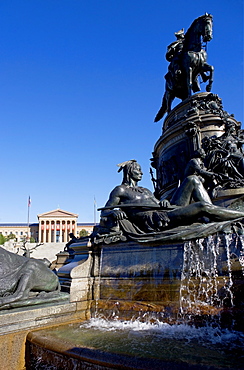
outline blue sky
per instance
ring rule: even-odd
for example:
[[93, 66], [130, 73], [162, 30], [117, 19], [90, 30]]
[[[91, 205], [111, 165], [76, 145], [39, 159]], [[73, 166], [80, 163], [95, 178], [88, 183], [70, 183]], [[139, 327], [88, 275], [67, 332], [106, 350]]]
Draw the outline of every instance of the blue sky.
[[213, 39], [208, 45], [208, 62], [216, 68], [212, 91], [222, 98], [225, 110], [235, 114], [236, 119], [243, 122], [243, 0], [170, 1], [142, 0], [0, 0], [0, 107], [1, 137], [1, 197], [0, 222], [27, 222], [27, 196], [32, 198], [30, 217], [31, 222], [37, 222], [36, 215], [58, 208], [79, 214], [79, 222], [94, 222], [94, 195], [99, 208], [104, 205], [112, 188], [121, 182], [121, 173], [117, 173], [116, 164], [129, 159], [137, 159], [142, 166], [144, 175], [141, 185], [152, 189], [149, 173], [151, 153], [161, 133], [162, 122], [156, 124], [152, 122], [160, 106], [164, 88], [164, 77], [168, 64], [165, 59], [166, 48], [175, 38], [174, 33], [183, 27], [187, 29], [193, 20], [207, 12], [214, 16]]

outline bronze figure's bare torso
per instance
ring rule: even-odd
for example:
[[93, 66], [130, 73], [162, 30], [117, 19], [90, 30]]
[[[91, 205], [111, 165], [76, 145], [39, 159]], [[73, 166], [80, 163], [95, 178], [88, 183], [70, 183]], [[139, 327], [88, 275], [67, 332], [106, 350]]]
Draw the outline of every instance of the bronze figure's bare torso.
[[[198, 220], [199, 218], [204, 217], [212, 221], [223, 221], [236, 219], [244, 216], [244, 212], [239, 212], [219, 207], [213, 205], [201, 179], [196, 175], [187, 176], [172, 197], [171, 203], [167, 200], [160, 200], [156, 199], [152, 192], [145, 188], [136, 186], [142, 177], [141, 166], [134, 160], [124, 162], [120, 167], [124, 174], [123, 180], [121, 185], [115, 187], [110, 194], [109, 199], [104, 208], [102, 208], [100, 225], [106, 229], [117, 230], [119, 226], [118, 222], [124, 219], [128, 220], [145, 233], [156, 232], [181, 225], [188, 225]], [[194, 202], [190, 203], [192, 199]]]

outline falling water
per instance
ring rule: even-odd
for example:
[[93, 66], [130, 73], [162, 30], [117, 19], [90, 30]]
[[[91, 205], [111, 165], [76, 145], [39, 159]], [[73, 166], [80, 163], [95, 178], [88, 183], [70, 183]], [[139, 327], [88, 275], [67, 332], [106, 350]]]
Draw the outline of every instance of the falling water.
[[220, 299], [218, 296], [218, 276], [217, 261], [220, 253], [219, 248], [220, 241], [219, 237], [208, 236], [208, 238], [189, 241], [184, 245], [184, 258], [181, 278], [180, 297], [180, 317], [186, 319], [186, 314], [189, 318], [192, 315], [199, 315], [204, 314], [207, 308], [209, 313], [216, 314], [216, 309], [220, 304]]
[[[229, 234], [220, 236], [209, 236], [208, 238], [190, 241], [184, 244], [184, 256], [181, 279], [179, 320], [188, 321], [201, 321], [202, 323], [206, 320], [211, 321], [215, 320], [215, 324], [218, 322], [228, 321], [228, 326], [232, 327], [236, 322], [235, 312], [237, 314], [243, 304], [243, 288], [244, 266], [244, 245], [243, 236], [239, 236], [235, 234]], [[243, 321], [239, 329], [243, 331]]]
[[225, 290], [226, 288], [227, 295], [229, 298], [230, 303], [229, 304], [232, 308], [233, 306], [233, 294], [232, 289], [233, 285], [232, 272], [231, 253], [230, 246], [231, 248], [232, 236], [231, 234], [224, 236], [225, 240], [226, 255], [227, 257], [226, 261], [228, 276], [227, 274], [227, 279], [225, 279]]

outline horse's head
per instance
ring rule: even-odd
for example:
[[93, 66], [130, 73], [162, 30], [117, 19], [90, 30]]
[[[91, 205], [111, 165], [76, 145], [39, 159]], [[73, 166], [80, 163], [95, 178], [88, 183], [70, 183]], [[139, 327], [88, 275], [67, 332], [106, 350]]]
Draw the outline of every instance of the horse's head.
[[187, 51], [189, 50], [196, 51], [200, 51], [201, 49], [201, 45], [202, 39], [205, 43], [206, 42], [210, 41], [212, 38], [212, 24], [213, 22], [212, 15], [211, 15], [207, 13], [206, 14], [199, 17], [195, 19], [187, 31], [185, 35], [184, 45], [184, 49]]
[[211, 40], [213, 36], [212, 35], [212, 27], [213, 19], [211, 14], [206, 13], [205, 15], [201, 17], [203, 22], [203, 30], [202, 35], [204, 43], [205, 42], [207, 42]]

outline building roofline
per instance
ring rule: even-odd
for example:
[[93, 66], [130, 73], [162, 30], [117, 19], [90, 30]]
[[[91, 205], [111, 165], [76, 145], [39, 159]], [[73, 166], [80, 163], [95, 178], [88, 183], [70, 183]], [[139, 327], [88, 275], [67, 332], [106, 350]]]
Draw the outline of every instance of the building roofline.
[[[0, 227], [5, 227], [9, 226], [16, 227], [28, 227], [28, 224], [26, 223], [0, 223]], [[90, 222], [84, 223], [86, 222], [81, 223], [77, 222], [77, 226], [91, 226], [98, 225], [98, 223], [94, 224], [93, 222], [89, 223]], [[40, 224], [38, 223], [31, 223], [29, 224], [30, 228], [32, 226], [37, 226]]]
[[38, 223], [30, 223], [29, 225], [26, 223], [0, 223], [0, 227], [6, 227], [10, 226], [15, 227], [24, 227], [37, 226], [40, 224]]
[[57, 212], [64, 213], [64, 217], [67, 216], [72, 216], [78, 218], [78, 214], [73, 213], [68, 211], [63, 210], [59, 208], [58, 208], [54, 210], [53, 210], [40, 214], [37, 215], [38, 219], [41, 217], [47, 217], [51, 214], [55, 212]]

